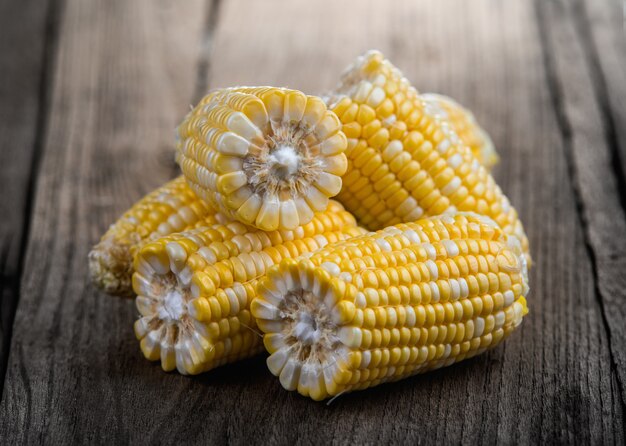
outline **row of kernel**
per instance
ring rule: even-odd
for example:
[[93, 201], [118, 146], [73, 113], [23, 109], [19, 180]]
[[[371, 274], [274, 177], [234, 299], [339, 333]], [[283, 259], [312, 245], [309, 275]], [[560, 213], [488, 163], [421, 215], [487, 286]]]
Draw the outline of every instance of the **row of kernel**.
[[[499, 311], [512, 305], [516, 298], [512, 289], [504, 292], [498, 292], [451, 302], [441, 303], [437, 302], [433, 303], [423, 302], [370, 307], [364, 308], [355, 308], [351, 325], [369, 328], [377, 327], [416, 326], [428, 326], [445, 322], [454, 322], [489, 314], [494, 311]], [[357, 293], [356, 299], [360, 298]]]
[[[510, 288], [511, 278], [517, 277], [509, 266], [517, 263], [516, 257], [508, 250], [503, 250], [499, 258], [490, 255], [486, 256], [467, 256], [435, 261], [408, 258], [401, 252], [394, 255], [378, 255], [348, 258], [342, 258], [339, 252], [329, 256], [313, 256], [312, 261], [317, 265], [324, 263], [333, 262], [337, 265], [340, 272], [350, 273], [352, 283], [360, 289], [373, 288], [380, 290], [385, 290], [392, 286], [407, 285], [430, 281], [465, 278], [472, 281], [467, 285], [473, 289], [496, 291], [493, 287], [500, 284]], [[455, 282], [450, 282], [452, 287], [456, 287]], [[402, 262], [397, 259], [406, 261]]]
[[457, 343], [487, 334], [504, 326], [507, 320], [505, 312], [501, 311], [494, 314], [458, 322], [450, 322], [446, 324], [432, 325], [428, 326], [425, 322], [422, 327], [377, 328], [344, 327], [340, 329], [339, 336], [343, 343], [351, 347], [363, 349], [405, 345], [418, 346], [441, 343]]

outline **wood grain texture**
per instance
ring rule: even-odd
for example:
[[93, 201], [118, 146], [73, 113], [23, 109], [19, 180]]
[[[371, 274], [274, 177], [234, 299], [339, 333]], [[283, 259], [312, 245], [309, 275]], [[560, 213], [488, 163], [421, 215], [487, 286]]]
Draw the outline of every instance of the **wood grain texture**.
[[[595, 293], [609, 334], [611, 359], [610, 367], [616, 375], [622, 408], [626, 399], [626, 323], [626, 277], [623, 273], [626, 269], [626, 215], [620, 203], [619, 178], [614, 170], [612, 152], [612, 124], [617, 117], [605, 105], [608, 100], [607, 93], [599, 86], [603, 81], [597, 78], [602, 74], [598, 71], [596, 50], [589, 41], [592, 37], [585, 28], [586, 12], [580, 3], [576, 5], [566, 1], [539, 2], [545, 34], [544, 48], [547, 54], [546, 64], [550, 80], [555, 108], [564, 138], [564, 147], [574, 185], [582, 225], [585, 231], [585, 243], [590, 254], [594, 270]], [[620, 91], [616, 90], [614, 95], [619, 96]], [[576, 65], [579, 69], [571, 70]]]
[[584, 39], [585, 49], [590, 57], [590, 68], [604, 121], [608, 141], [611, 150], [613, 169], [618, 177], [618, 185], [620, 189], [622, 207], [626, 207], [626, 121], [626, 4], [620, 0], [577, 0], [574, 4], [578, 24]]
[[[607, 209], [588, 200], [596, 194], [610, 206], [617, 187], [588, 176], [607, 175], [607, 148], [587, 53], [576, 30], [578, 16], [562, 3], [493, 0], [370, 1], [266, 1], [221, 0], [219, 15], [208, 20], [199, 1], [191, 8], [163, 10], [148, 2], [87, 3], [68, 0], [62, 23], [49, 126], [36, 196], [34, 217], [4, 396], [0, 408], [0, 437], [11, 443], [222, 443], [247, 444], [522, 443], [624, 443], [624, 408], [617, 362], [624, 346], [613, 344], [619, 333], [607, 313], [616, 279], [602, 276], [606, 270], [595, 253], [605, 250], [604, 228], [616, 229], [604, 221]], [[185, 103], [204, 81], [213, 87], [247, 84], [286, 85], [312, 93], [328, 91], [347, 64], [367, 48], [380, 48], [420, 90], [447, 93], [471, 108], [491, 133], [503, 160], [494, 175], [519, 211], [528, 233], [535, 264], [531, 272], [530, 312], [521, 329], [499, 348], [476, 358], [439, 371], [337, 398], [327, 406], [283, 390], [258, 357], [192, 378], [165, 373], [142, 358], [131, 328], [136, 313], [131, 302], [106, 298], [88, 285], [85, 258], [87, 250], [114, 217], [143, 193], [172, 174], [170, 156], [171, 127], [185, 113]], [[590, 160], [590, 147], [598, 145], [604, 155]], [[199, 34], [205, 45], [205, 55], [198, 57]]]
[[[0, 437], [5, 444], [40, 443], [86, 443], [126, 437], [134, 427], [126, 423], [128, 407], [121, 406], [121, 398], [132, 406], [138, 395], [124, 392], [124, 377], [138, 372], [131, 364], [141, 364], [131, 325], [136, 312], [132, 302], [112, 299], [96, 291], [89, 283], [86, 258], [89, 248], [116, 217], [139, 197], [174, 175], [173, 150], [173, 131], [179, 117], [187, 113], [193, 90], [206, 6], [204, 1], [187, 2], [184, 10], [167, 1], [100, 1], [88, 2], [69, 0], [63, 8], [50, 103], [29, 241], [1, 411]], [[131, 355], [119, 362], [122, 350]], [[148, 399], [139, 405], [153, 405]]]
[[[572, 128], [577, 129], [582, 115], [589, 121], [584, 129], [594, 125], [595, 133], [585, 132], [582, 136], [585, 140], [574, 145], [582, 155], [576, 158], [581, 183], [580, 187], [589, 235], [589, 243], [595, 258], [598, 281], [598, 292], [603, 304], [606, 322], [610, 332], [613, 357], [613, 365], [619, 374], [623, 408], [626, 404], [626, 287], [626, 177], [626, 4], [615, 0], [585, 1], [579, 0], [573, 10], [582, 40], [582, 49], [588, 56], [588, 73], [585, 92], [592, 88], [596, 92], [593, 113], [588, 114], [581, 103], [574, 105]], [[604, 133], [598, 135], [598, 129]]]
[[0, 298], [0, 393], [2, 388], [14, 315], [18, 299], [21, 268], [31, 210], [30, 202], [37, 169], [37, 154], [41, 145], [40, 135], [43, 131], [43, 117], [45, 113], [46, 69], [50, 59], [45, 52], [54, 39], [52, 27], [53, 14], [49, 14], [48, 1], [25, 1], [20, 3], [14, 2], [0, 2], [0, 17], [11, 17], [11, 21], [3, 20], [0, 29], [0, 189], [3, 198], [0, 202]]

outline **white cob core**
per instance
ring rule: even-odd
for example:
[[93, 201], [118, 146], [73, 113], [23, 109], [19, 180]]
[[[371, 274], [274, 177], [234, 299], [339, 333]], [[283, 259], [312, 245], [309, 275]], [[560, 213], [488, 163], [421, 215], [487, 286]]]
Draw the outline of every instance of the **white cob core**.
[[277, 149], [272, 152], [269, 157], [269, 162], [273, 171], [276, 176], [282, 179], [285, 179], [297, 173], [300, 161], [300, 157], [293, 146], [287, 145], [280, 145]]
[[289, 196], [293, 198], [297, 196], [307, 195], [306, 193], [324, 170], [318, 154], [312, 152], [306, 139], [308, 133], [298, 127], [293, 128], [282, 123], [272, 123], [272, 132], [265, 137], [265, 144], [257, 150], [252, 151], [244, 158], [243, 169], [248, 179], [248, 185], [252, 191], [265, 198], [270, 198], [280, 196]]
[[283, 314], [291, 321], [286, 327], [285, 334], [291, 338], [301, 352], [300, 356], [312, 356], [319, 360], [327, 351], [332, 349], [334, 343], [338, 341], [334, 333], [334, 326], [331, 322], [329, 313], [322, 301], [317, 303], [317, 299], [312, 293], [302, 290], [288, 293], [282, 306]]
[[322, 331], [318, 329], [317, 323], [314, 317], [307, 313], [300, 313], [300, 314], [293, 330], [295, 336], [303, 345], [312, 345], [320, 340]]
[[182, 295], [180, 291], [176, 289], [171, 289], [166, 293], [158, 310], [158, 314], [161, 319], [165, 321], [179, 321], [186, 312], [186, 306]]

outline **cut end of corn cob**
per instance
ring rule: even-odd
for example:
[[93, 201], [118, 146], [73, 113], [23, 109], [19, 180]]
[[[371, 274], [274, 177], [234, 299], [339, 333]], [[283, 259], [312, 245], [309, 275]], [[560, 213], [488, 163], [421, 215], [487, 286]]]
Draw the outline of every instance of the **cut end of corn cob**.
[[443, 119], [448, 121], [463, 143], [469, 147], [473, 154], [484, 167], [489, 170], [499, 161], [499, 157], [497, 153], [494, 145], [488, 133], [479, 125], [471, 111], [460, 104], [448, 96], [432, 93], [421, 94], [421, 97], [427, 104], [435, 109], [430, 114], [439, 114]]
[[88, 256], [90, 274], [94, 284], [109, 294], [124, 296], [132, 296], [131, 278], [133, 271], [133, 257], [145, 242], [175, 232], [187, 229], [203, 219], [206, 225], [226, 219], [215, 214], [207, 204], [197, 197], [181, 176], [150, 193], [139, 201], [109, 228], [98, 244], [93, 247]]
[[284, 259], [307, 254], [332, 243], [366, 232], [356, 226], [355, 219], [336, 202], [331, 201], [326, 211], [316, 213], [310, 222], [293, 230], [262, 231], [237, 222], [214, 225], [164, 237], [145, 245], [136, 257], [133, 287], [137, 295], [136, 304], [141, 316], [134, 326], [143, 353], [149, 360], [160, 360], [162, 368], [167, 371], [176, 370], [183, 374], [197, 374], [221, 365], [256, 354], [262, 350], [261, 336], [250, 313], [249, 304], [256, 295], [255, 284], [270, 267]]
[[413, 223], [401, 224], [325, 247], [306, 259], [288, 259], [273, 267], [258, 285], [258, 295], [250, 306], [259, 328], [265, 333], [264, 344], [269, 353], [267, 365], [285, 388], [319, 400], [348, 391], [362, 389], [448, 365], [473, 356], [495, 346], [518, 327], [527, 311], [525, 296], [529, 292], [526, 265], [519, 244], [513, 236], [507, 237], [498, 226], [482, 217], [458, 214], [423, 219]]
[[263, 230], [293, 229], [312, 220], [314, 212], [324, 211], [328, 205], [328, 200], [341, 190], [341, 177], [346, 171], [346, 139], [337, 116], [329, 110], [321, 99], [295, 90], [267, 87], [239, 87], [216, 91], [206, 96], [178, 128], [178, 161], [189, 183], [200, 196], [234, 219]]
[[348, 162], [347, 171], [343, 178], [343, 187], [337, 198], [355, 216], [360, 224], [371, 230], [376, 230], [402, 222], [410, 222], [422, 217], [458, 211], [478, 213], [493, 218], [506, 233], [517, 237], [528, 257], [528, 241], [516, 212], [488, 172], [454, 130], [453, 125], [423, 99], [397, 68], [376, 51], [370, 51], [361, 57], [348, 69], [336, 91], [328, 98], [329, 109], [335, 112], [343, 124], [343, 131], [348, 139], [347, 156]]

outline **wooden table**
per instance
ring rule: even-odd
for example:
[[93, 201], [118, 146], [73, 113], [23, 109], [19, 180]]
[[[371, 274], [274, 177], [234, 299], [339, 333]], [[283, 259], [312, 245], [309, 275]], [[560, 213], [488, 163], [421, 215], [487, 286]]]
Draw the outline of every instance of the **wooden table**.
[[[607, 444], [625, 442], [626, 385], [626, 41], [621, 0], [434, 0], [430, 1], [298, 0], [187, 0], [178, 2], [159, 0], [18, 0], [0, 2], [0, 203], [1, 381], [0, 436], [2, 444], [171, 443], [415, 443], [545, 443], [550, 441]], [[115, 218], [141, 196], [178, 173], [173, 160], [173, 129], [194, 102], [211, 87], [268, 83], [320, 94], [333, 87], [344, 67], [368, 48], [380, 48], [420, 90], [447, 93], [470, 107], [491, 133], [502, 157], [494, 176], [519, 211], [530, 238], [535, 265], [531, 272], [530, 314], [518, 332], [495, 351], [436, 372], [338, 398], [327, 406], [283, 390], [259, 357], [192, 378], [164, 372], [141, 355], [131, 327], [137, 313], [133, 301], [109, 298], [88, 283], [86, 252]]]

